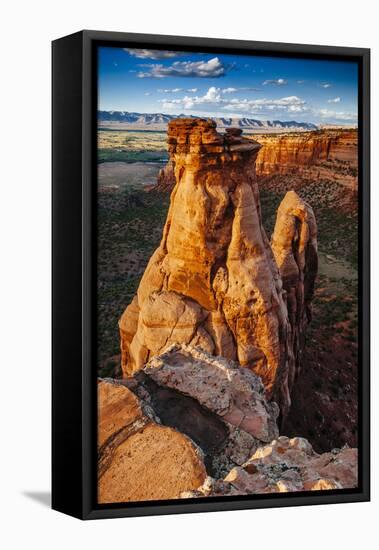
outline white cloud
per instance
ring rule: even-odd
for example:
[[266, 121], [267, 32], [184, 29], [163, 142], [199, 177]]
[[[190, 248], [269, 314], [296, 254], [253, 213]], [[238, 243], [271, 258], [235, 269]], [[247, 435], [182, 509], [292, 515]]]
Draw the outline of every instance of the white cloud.
[[242, 113], [257, 114], [272, 114], [273, 111], [280, 111], [290, 113], [298, 113], [308, 111], [305, 101], [296, 96], [290, 96], [277, 99], [260, 98], [260, 99], [235, 98], [226, 99], [223, 95], [224, 89], [211, 86], [203, 96], [185, 96], [182, 98], [160, 100], [164, 108], [170, 109], [174, 108], [178, 108], [187, 110], [195, 108], [201, 110], [205, 108], [208, 110], [213, 109]]
[[302, 84], [306, 81], [302, 80], [297, 80], [297, 82], [296, 80], [297, 84]]
[[227, 87], [229, 88], [224, 88], [220, 91], [224, 94], [226, 94], [233, 93], [243, 91], [263, 91], [259, 89], [251, 87], [242, 87], [238, 88], [232, 87]]
[[176, 57], [183, 55], [183, 52], [178, 52], [162, 50], [140, 49], [124, 48], [124, 51], [128, 52], [131, 55], [137, 58], [142, 59], [154, 59], [152, 60], [168, 59]]
[[342, 100], [341, 99], [340, 97], [336, 97], [334, 98], [330, 99], [329, 98], [328, 103], [338, 103]]
[[183, 98], [168, 100], [162, 100], [164, 108], [170, 108], [178, 105], [182, 108], [186, 109], [190, 109], [194, 107], [194, 105], [211, 104], [218, 104], [222, 102], [221, 93], [221, 89], [214, 87], [210, 87], [204, 96], [184, 96]]
[[327, 109], [322, 109], [318, 111], [318, 113], [321, 118], [327, 118], [333, 120], [350, 121], [354, 121], [355, 123], [357, 119], [357, 115], [353, 113], [341, 112], [334, 111]]
[[306, 102], [297, 96], [290, 96], [277, 99], [269, 99], [267, 98], [250, 100], [246, 99], [241, 100], [234, 98], [222, 108], [225, 110], [255, 113], [263, 113], [267, 111], [275, 111], [275, 110], [287, 112], [303, 112], [307, 111]]
[[198, 89], [196, 88], [191, 88], [187, 89], [181, 88], [174, 88], [170, 89], [158, 89], [157, 91], [160, 93], [176, 93], [181, 92], [196, 93]]
[[272, 79], [266, 80], [261, 84], [266, 85], [271, 85], [280, 86], [287, 85], [288, 81], [282, 78], [277, 78], [279, 79]]
[[326, 89], [331, 87], [331, 84], [329, 83], [325, 83], [321, 85], [322, 87]]
[[145, 92], [144, 96], [145, 95], [146, 96], [150, 96], [151, 94], [151, 92]]
[[232, 66], [223, 64], [217, 56], [207, 61], [199, 61], [195, 62], [189, 61], [177, 61], [167, 67], [161, 64], [149, 64], [142, 66], [148, 69], [147, 71], [140, 71], [137, 76], [140, 78], [163, 78], [172, 76], [185, 77], [198, 77], [217, 78], [225, 75]]

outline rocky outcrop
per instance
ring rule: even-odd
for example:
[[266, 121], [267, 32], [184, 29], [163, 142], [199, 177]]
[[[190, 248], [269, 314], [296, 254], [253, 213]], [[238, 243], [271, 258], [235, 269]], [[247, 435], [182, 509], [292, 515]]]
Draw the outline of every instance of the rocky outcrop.
[[317, 241], [317, 229], [315, 217], [312, 208], [293, 191], [288, 191], [279, 207], [275, 226], [271, 241], [271, 246], [280, 274], [286, 294], [286, 299], [289, 321], [291, 326], [289, 350], [293, 352], [296, 362], [289, 362], [289, 366], [295, 368], [288, 371], [289, 383], [291, 389], [301, 368], [302, 357], [305, 341], [305, 330], [311, 319], [311, 305], [318, 266]]
[[169, 123], [168, 138], [170, 158], [175, 171], [176, 184], [171, 196], [171, 201], [161, 243], [151, 258], [140, 283], [137, 294], [120, 319], [120, 330], [123, 374], [129, 376], [143, 368], [148, 360], [174, 343], [195, 345], [212, 354], [236, 361], [252, 370], [261, 377], [268, 397], [277, 400], [283, 416], [287, 414], [290, 404], [290, 384], [295, 367], [297, 349], [292, 349], [291, 325], [288, 318], [286, 296], [272, 250], [262, 225], [258, 186], [256, 181], [255, 162], [261, 146], [254, 141], [242, 137], [240, 129], [228, 129], [224, 135], [217, 133], [214, 122], [201, 119], [178, 119]]
[[[271, 176], [277, 174], [299, 174], [303, 177], [309, 177], [312, 181], [323, 180], [336, 181], [349, 191], [355, 196], [357, 192], [358, 150], [358, 135], [357, 130], [339, 130], [322, 130], [307, 132], [295, 132], [283, 134], [255, 134], [248, 136], [259, 143], [262, 147], [257, 155], [256, 166], [256, 172], [262, 181], [265, 176]], [[175, 184], [175, 175], [171, 158], [165, 167], [160, 170], [155, 189], [162, 191], [171, 192]]]
[[153, 189], [156, 191], [165, 192], [171, 192], [175, 184], [175, 169], [174, 162], [172, 158], [170, 158], [164, 167], [160, 169], [158, 175], [156, 184]]
[[282, 134], [260, 134], [253, 137], [263, 146], [257, 158], [257, 175], [269, 175], [275, 173], [287, 173], [301, 170], [308, 167], [328, 161], [345, 164], [357, 170], [358, 156], [357, 152], [358, 140], [357, 130], [324, 130], [304, 133]]
[[102, 504], [107, 503], [166, 499], [178, 497], [181, 492], [197, 488], [206, 479], [206, 472], [201, 451], [187, 436], [170, 427], [163, 426], [152, 411], [127, 388], [112, 381], [101, 381], [98, 385], [98, 502]]
[[307, 440], [301, 437], [289, 438], [282, 436], [265, 446], [258, 449], [250, 459], [240, 467], [233, 468], [223, 480], [207, 476], [202, 485], [194, 491], [186, 491], [181, 494], [181, 498], [190, 498], [216, 496], [229, 496], [273, 493], [315, 491], [343, 489], [352, 489], [358, 487], [358, 462], [357, 449], [349, 448], [338, 449], [318, 455]]
[[279, 437], [276, 421], [278, 410], [277, 404], [267, 402], [260, 378], [249, 370], [223, 358], [214, 357], [194, 346], [175, 345], [159, 356], [153, 358], [144, 369], [125, 380], [100, 380], [98, 386], [98, 502], [103, 503], [140, 501], [205, 496], [224, 496], [273, 492], [315, 490], [355, 487], [357, 483], [357, 454], [355, 449], [344, 449], [318, 455], [304, 438]]
[[253, 456], [241, 467], [237, 467], [231, 470], [225, 478], [236, 490], [245, 494], [258, 493], [313, 491], [329, 489], [357, 488], [358, 475], [357, 449], [346, 448], [319, 455], [315, 453], [310, 443], [305, 438], [297, 437], [291, 439], [281, 436], [270, 444], [257, 450]]
[[260, 378], [248, 369], [241, 368], [238, 364], [221, 357], [215, 357], [197, 347], [186, 345], [172, 345], [162, 354], [152, 358], [148, 364], [131, 379], [127, 379], [124, 383], [150, 407], [165, 425], [173, 427], [191, 438], [202, 450], [208, 473], [220, 478], [234, 466], [243, 463], [260, 446], [274, 439], [278, 434], [277, 419], [279, 411], [277, 404], [267, 402]]

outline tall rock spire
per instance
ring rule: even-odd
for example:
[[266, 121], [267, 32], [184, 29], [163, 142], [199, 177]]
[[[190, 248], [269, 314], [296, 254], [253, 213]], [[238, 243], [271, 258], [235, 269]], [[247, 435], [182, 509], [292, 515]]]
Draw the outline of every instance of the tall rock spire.
[[190, 118], [171, 121], [168, 128], [168, 147], [176, 181], [160, 245], [151, 257], [140, 283], [137, 294], [120, 319], [120, 329], [123, 375], [128, 376], [141, 369], [150, 358], [174, 343], [195, 345], [213, 354], [233, 359], [261, 376], [268, 397], [276, 399], [285, 417], [290, 405], [291, 372], [295, 372], [296, 352], [293, 347], [292, 326], [289, 321], [286, 297], [289, 290], [283, 288], [282, 280], [268, 239], [262, 225], [260, 202], [255, 170], [256, 157], [261, 146], [255, 141], [241, 137], [241, 129], [228, 129], [224, 135], [218, 133], [214, 121]]

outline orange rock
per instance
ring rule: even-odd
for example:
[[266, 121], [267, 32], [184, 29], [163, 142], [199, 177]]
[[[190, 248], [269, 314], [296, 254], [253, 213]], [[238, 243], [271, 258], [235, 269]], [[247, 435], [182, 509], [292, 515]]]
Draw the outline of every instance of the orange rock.
[[[336, 181], [355, 194], [357, 193], [358, 144], [358, 134], [356, 129], [326, 129], [317, 131], [303, 132], [253, 134], [254, 140], [262, 145], [257, 157], [256, 170], [258, 176], [269, 176], [275, 174], [287, 174], [296, 173], [316, 180], [320, 178]], [[175, 184], [175, 175], [173, 158], [167, 164], [159, 173], [155, 190], [171, 192]], [[227, 128], [226, 132], [230, 138], [237, 137], [242, 133], [240, 128]], [[237, 135], [232, 133], [238, 131]]]
[[98, 503], [141, 501], [178, 498], [183, 491], [193, 490], [202, 485], [206, 477], [206, 472], [201, 452], [187, 436], [172, 428], [157, 424], [141, 401], [127, 388], [121, 384], [111, 381], [101, 381], [98, 385], [98, 443], [99, 447], [98, 468]]
[[143, 414], [137, 397], [124, 386], [109, 382], [99, 382], [98, 387], [98, 444], [100, 448], [105, 442], [123, 428], [142, 418]]
[[318, 455], [307, 440], [297, 437], [292, 439], [282, 436], [270, 444], [257, 450], [253, 456], [243, 466], [233, 468], [225, 478], [225, 482], [230, 484], [234, 489], [241, 494], [268, 493], [325, 490], [357, 487], [358, 481], [358, 464], [357, 449], [346, 448]]
[[276, 399], [285, 417], [290, 405], [290, 372], [294, 371], [295, 354], [291, 348], [291, 325], [288, 319], [286, 296], [270, 245], [262, 225], [260, 203], [254, 163], [261, 147], [257, 142], [240, 136], [241, 132], [232, 130], [223, 135], [217, 133], [214, 121], [190, 118], [171, 121], [168, 128], [168, 140], [171, 166], [175, 171], [176, 184], [172, 192], [170, 206], [160, 245], [151, 258], [139, 285], [137, 296], [121, 317], [120, 328], [123, 375], [129, 376], [142, 368], [151, 357], [163, 352], [172, 343], [197, 345], [208, 351], [239, 362], [261, 376], [268, 397]]
[[202, 484], [206, 476], [205, 468], [193, 445], [187, 437], [171, 428], [150, 424], [142, 430], [132, 435], [117, 447], [113, 455], [111, 463], [99, 480], [98, 491], [98, 503], [107, 503], [155, 500], [178, 498], [182, 492], [195, 489]]
[[255, 135], [254, 138], [263, 146], [257, 158], [257, 174], [262, 175], [269, 175], [275, 173], [288, 173], [292, 171], [300, 171], [304, 168], [327, 161], [335, 161], [349, 164], [353, 168], [357, 168], [358, 156], [357, 152], [358, 138], [357, 130], [326, 130], [307, 132], [299, 132], [287, 134], [263, 134]]
[[283, 283], [283, 287], [287, 293], [286, 300], [291, 330], [289, 334], [290, 342], [288, 348], [294, 355], [295, 361], [289, 361], [288, 380], [288, 385], [291, 391], [296, 376], [301, 369], [302, 357], [306, 327], [311, 319], [311, 302], [313, 297], [314, 287], [318, 266], [317, 243], [317, 229], [315, 217], [312, 208], [293, 191], [289, 191], [279, 206], [273, 235], [271, 241], [271, 246]]

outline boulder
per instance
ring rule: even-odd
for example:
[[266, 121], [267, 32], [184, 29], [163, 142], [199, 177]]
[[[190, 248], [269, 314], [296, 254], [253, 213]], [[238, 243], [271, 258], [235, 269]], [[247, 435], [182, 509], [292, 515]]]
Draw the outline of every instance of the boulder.
[[206, 472], [201, 451], [187, 436], [172, 428], [160, 425], [159, 421], [152, 411], [126, 387], [112, 381], [101, 381], [98, 385], [98, 413], [99, 417], [98, 430], [98, 500], [99, 504], [123, 502], [143, 501], [178, 498], [182, 492], [197, 488], [206, 479]]

